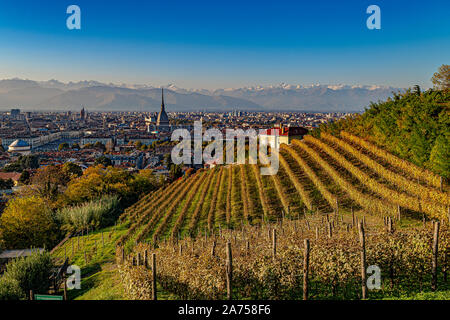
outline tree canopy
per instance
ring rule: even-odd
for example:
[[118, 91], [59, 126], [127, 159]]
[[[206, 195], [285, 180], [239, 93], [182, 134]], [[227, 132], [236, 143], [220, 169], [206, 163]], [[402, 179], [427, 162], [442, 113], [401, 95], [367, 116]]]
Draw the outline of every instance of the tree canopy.
[[448, 91], [450, 88], [450, 65], [443, 64], [433, 76], [431, 80], [435, 88], [439, 90], [444, 90]]
[[445, 177], [450, 179], [450, 172], [448, 163], [450, 139], [450, 92], [443, 90], [430, 90], [422, 92], [407, 90], [404, 94], [394, 93], [393, 97], [384, 102], [372, 103], [365, 113], [338, 121], [334, 123], [322, 125], [319, 129], [339, 135], [340, 130], [344, 130], [369, 140], [379, 146], [384, 148], [400, 157], [420, 166], [427, 168]]
[[31, 197], [17, 198], [9, 200], [3, 213], [0, 219], [0, 230], [2, 246], [6, 248], [26, 248], [40, 246], [52, 247], [55, 243], [59, 235], [57, 227], [54, 221], [52, 211], [44, 199], [36, 196], [29, 196]]

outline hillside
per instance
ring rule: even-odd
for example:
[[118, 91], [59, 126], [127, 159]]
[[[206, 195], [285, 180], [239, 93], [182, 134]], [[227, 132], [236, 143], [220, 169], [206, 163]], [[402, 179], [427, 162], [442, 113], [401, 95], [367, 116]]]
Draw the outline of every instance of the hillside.
[[371, 104], [362, 115], [322, 126], [320, 131], [328, 132], [337, 135], [342, 130], [346, 131], [364, 139], [420, 167], [424, 167], [446, 178], [450, 178], [450, 128], [450, 92], [429, 90], [425, 92], [420, 92], [420, 88], [416, 88], [412, 91], [408, 90], [404, 95], [397, 94], [383, 102]]
[[[371, 106], [364, 115], [325, 126], [302, 140], [295, 140], [289, 145], [282, 145], [279, 154], [280, 166], [276, 175], [261, 176], [259, 165], [225, 165], [191, 174], [144, 196], [121, 215], [112, 237], [107, 233], [112, 230], [102, 230], [109, 236], [104, 246], [100, 230], [81, 242], [81, 251], [76, 237], [58, 250], [57, 256], [71, 256], [90, 276], [84, 281], [85, 291], [74, 294], [72, 298], [85, 299], [117, 298], [151, 299], [149, 253], [156, 253], [159, 297], [165, 299], [224, 299], [226, 291], [226, 247], [228, 241], [234, 253], [235, 273], [233, 294], [240, 298], [271, 299], [300, 299], [302, 290], [303, 241], [311, 240], [311, 299], [360, 299], [360, 271], [358, 227], [367, 231], [367, 260], [381, 268], [383, 276], [383, 289], [369, 294], [373, 299], [438, 298], [448, 299], [449, 291], [447, 279], [449, 243], [448, 231], [450, 199], [447, 182], [441, 176], [389, 152], [380, 146], [382, 140], [364, 139], [366, 130], [381, 133], [382, 119], [389, 119], [388, 112], [395, 114], [396, 105], [389, 101]], [[448, 103], [442, 93], [430, 92], [420, 95], [409, 93], [397, 98], [405, 113], [410, 108], [419, 108], [418, 101], [431, 101], [422, 106], [422, 121], [398, 122], [405, 117], [399, 115], [395, 123], [401, 127], [383, 133], [393, 139], [407, 132], [406, 124], [418, 130], [434, 123], [440, 123], [448, 114]], [[432, 245], [436, 228], [433, 221], [440, 221], [438, 269], [431, 269]], [[436, 125], [435, 136], [445, 135], [448, 127]], [[437, 143], [433, 139], [428, 137], [427, 144]], [[437, 285], [441, 291], [429, 292]], [[278, 233], [278, 240], [272, 235]]]
[[149, 241], [153, 243], [167, 239], [173, 239], [201, 232], [240, 227], [243, 223], [253, 225], [263, 222], [276, 221], [283, 216], [296, 217], [306, 211], [319, 213], [346, 212], [353, 210], [361, 214], [378, 217], [381, 222], [384, 216], [395, 216], [443, 219], [447, 219], [447, 209], [450, 205], [450, 198], [444, 185], [442, 192], [439, 176], [404, 161], [346, 132], [342, 132], [340, 138], [324, 133], [320, 139], [307, 135], [303, 141], [294, 140], [291, 146], [282, 145], [280, 152], [280, 168], [277, 174], [272, 176], [261, 176], [257, 165], [231, 165], [218, 167], [212, 170], [200, 171], [188, 178], [178, 180], [166, 188], [147, 195], [122, 215], [122, 221], [130, 226], [128, 232], [118, 242], [129, 249], [137, 242]]
[[[151, 286], [152, 276], [149, 254], [155, 252], [157, 285], [159, 293], [180, 299], [224, 299], [231, 295], [239, 299], [301, 299], [302, 295], [312, 299], [366, 299], [368, 294], [361, 292], [361, 265], [374, 265], [381, 270], [382, 278], [380, 287], [369, 294], [371, 299], [402, 299], [415, 298], [448, 299], [449, 289], [447, 280], [449, 243], [448, 235], [450, 198], [447, 189], [438, 175], [405, 161], [366, 141], [342, 130], [336, 137], [323, 131], [320, 138], [305, 136], [303, 140], [293, 140], [291, 145], [282, 145], [280, 151], [280, 168], [276, 175], [261, 176], [258, 165], [228, 165], [200, 171], [189, 177], [180, 179], [167, 187], [147, 195], [133, 206], [127, 209], [121, 217], [122, 226], [129, 229], [117, 242], [116, 259], [121, 280], [127, 297], [131, 299], [151, 299], [153, 290]], [[225, 252], [233, 252], [233, 272], [232, 289], [228, 291], [230, 260]], [[313, 247], [312, 255], [305, 253], [303, 245], [307, 241]], [[435, 258], [439, 267], [431, 268], [433, 252], [437, 252]], [[364, 263], [360, 259], [361, 245], [364, 247]], [[439, 251], [433, 251], [433, 243], [439, 242]], [[305, 274], [305, 263], [311, 270], [311, 275]], [[437, 220], [441, 221], [441, 228], [436, 234]]]

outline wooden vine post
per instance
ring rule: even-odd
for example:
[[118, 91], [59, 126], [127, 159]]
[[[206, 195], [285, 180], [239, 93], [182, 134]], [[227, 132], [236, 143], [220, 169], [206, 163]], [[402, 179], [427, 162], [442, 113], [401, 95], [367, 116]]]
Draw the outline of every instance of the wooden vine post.
[[157, 300], [157, 294], [156, 277], [157, 277], [156, 272], [156, 254], [154, 253], [152, 253], [152, 300]]
[[63, 295], [64, 300], [66, 301], [68, 300], [67, 293], [67, 282], [65, 278], [64, 280]]
[[215, 256], [216, 242], [217, 241], [213, 241], [211, 251], [211, 256], [213, 257]]
[[148, 256], [148, 251], [146, 248], [144, 251], [144, 260], [143, 264], [146, 269], [150, 268], [149, 267]]
[[303, 300], [308, 300], [308, 296], [309, 290], [308, 286], [309, 266], [310, 248], [310, 244], [309, 239], [305, 239], [304, 242], [304, 259], [303, 278]]
[[352, 221], [352, 226], [356, 225], [355, 224], [355, 215], [353, 207], [351, 207]]
[[138, 252], [136, 256], [136, 262], [137, 266], [140, 266], [141, 264], [141, 254]]
[[359, 228], [359, 234], [361, 249], [361, 277], [362, 295], [362, 299], [366, 299], [367, 298], [367, 294], [366, 263], [366, 257], [365, 238], [365, 234], [364, 227], [362, 222], [360, 222], [358, 226]]
[[433, 254], [432, 261], [432, 291], [436, 291], [437, 289], [437, 278], [438, 258], [438, 250], [439, 234], [440, 222], [436, 220], [433, 224], [434, 228], [433, 229], [433, 239], [432, 256]]
[[229, 241], [227, 242], [226, 253], [227, 257], [226, 264], [226, 271], [227, 289], [227, 299], [230, 300], [232, 299], [232, 257], [231, 242]]
[[276, 229], [273, 229], [273, 234], [272, 238], [273, 242], [272, 246], [273, 252], [273, 259], [276, 259], [277, 242], [277, 238]]

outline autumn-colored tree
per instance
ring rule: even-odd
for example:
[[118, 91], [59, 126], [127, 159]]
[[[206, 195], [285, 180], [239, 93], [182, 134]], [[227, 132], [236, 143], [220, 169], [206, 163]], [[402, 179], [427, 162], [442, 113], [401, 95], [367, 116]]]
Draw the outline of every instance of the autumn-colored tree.
[[70, 180], [70, 176], [69, 176], [62, 170], [62, 166], [56, 165], [52, 165], [39, 169], [33, 177], [32, 182], [36, 187], [38, 191], [41, 196], [50, 200], [54, 200], [57, 198], [62, 187], [66, 186]]
[[85, 170], [82, 176], [71, 181], [68, 186], [63, 195], [65, 204], [73, 205], [91, 200], [97, 199], [106, 194], [113, 195], [117, 195], [120, 199], [122, 205], [126, 206], [137, 200], [140, 195], [155, 189], [158, 183], [149, 170], [143, 170], [139, 173], [134, 175], [127, 171], [119, 168], [109, 167], [105, 168], [102, 164]]
[[28, 170], [24, 170], [21, 174], [18, 181], [22, 184], [27, 185], [31, 182], [31, 175], [29, 171]]
[[4, 167], [3, 171], [10, 172], [22, 172], [23, 170], [30, 169], [34, 169], [39, 168], [39, 157], [35, 155], [27, 155], [23, 156], [19, 156], [17, 160], [9, 164]]
[[94, 148], [103, 150], [104, 152], [106, 149], [106, 148], [104, 144], [99, 141], [97, 141], [93, 146]]
[[174, 181], [183, 175], [182, 166], [180, 165], [173, 164], [170, 166], [169, 173], [169, 179], [170, 181]]
[[99, 165], [99, 164], [104, 166], [107, 167], [112, 165], [112, 161], [107, 157], [105, 156], [101, 156], [97, 158], [96, 158], [94, 162], [94, 165]]
[[153, 174], [152, 170], [146, 169], [144, 169], [139, 171], [139, 173], [134, 175], [132, 180], [131, 180], [130, 184], [135, 195], [136, 193], [137, 197], [139, 197], [148, 193], [158, 188], [159, 184], [160, 185], [156, 178]]
[[438, 71], [434, 74], [431, 80], [436, 89], [443, 90], [449, 90], [450, 88], [450, 65], [449, 65], [444, 64], [439, 67]]
[[102, 177], [104, 173], [105, 168], [99, 164], [98, 166], [90, 167], [86, 169], [82, 176], [77, 179], [71, 181], [68, 186], [63, 195], [65, 199], [66, 203], [71, 205], [79, 203], [84, 202], [97, 198], [101, 195], [103, 182]]
[[436, 140], [430, 155], [430, 163], [432, 169], [446, 178], [450, 178], [450, 132], [448, 132], [444, 135], [440, 135]]
[[71, 179], [81, 176], [83, 173], [83, 172], [80, 166], [72, 162], [66, 162], [62, 167], [62, 172]]
[[58, 146], [58, 151], [63, 151], [61, 150], [69, 149], [70, 147], [68, 143], [66, 142], [62, 143]]
[[74, 143], [71, 147], [73, 149], [80, 149], [80, 145], [78, 143]]
[[10, 189], [14, 186], [14, 183], [12, 179], [0, 179], [0, 188], [1, 190]]
[[34, 247], [52, 247], [58, 238], [58, 230], [53, 218], [52, 212], [47, 203], [43, 198], [35, 196], [29, 196], [31, 197], [17, 198], [9, 200], [3, 213], [0, 219], [0, 232], [2, 239], [3, 247], [11, 249], [16, 249]]

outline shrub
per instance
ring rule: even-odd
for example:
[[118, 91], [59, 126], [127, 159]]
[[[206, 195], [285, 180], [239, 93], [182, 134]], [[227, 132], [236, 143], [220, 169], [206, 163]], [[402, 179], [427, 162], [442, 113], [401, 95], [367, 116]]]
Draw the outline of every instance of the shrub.
[[6, 267], [6, 271], [0, 280], [0, 300], [14, 300], [26, 298], [28, 292], [32, 290], [37, 293], [43, 293], [47, 292], [51, 284], [50, 278], [52, 270], [54, 266], [50, 254], [46, 252], [42, 253], [34, 253], [30, 256], [16, 259], [8, 263]]
[[93, 227], [95, 228], [108, 226], [114, 223], [118, 217], [119, 209], [118, 211], [119, 204], [119, 200], [117, 196], [112, 196], [108, 195], [97, 200], [93, 200], [74, 207], [67, 207], [62, 209], [57, 212], [57, 217], [65, 230], [70, 231], [80, 231], [88, 227]]
[[35, 195], [30, 197], [17, 198], [9, 200], [5, 209], [0, 219], [0, 233], [5, 247], [18, 249], [21, 248], [37, 247], [45, 246], [50, 247], [55, 244], [58, 237], [58, 232], [56, 224], [54, 222], [53, 214], [45, 200]]
[[25, 297], [24, 293], [21, 288], [20, 289], [19, 283], [16, 279], [8, 278], [4, 278], [4, 277], [0, 279], [0, 301], [3, 300], [19, 300], [24, 298]]

